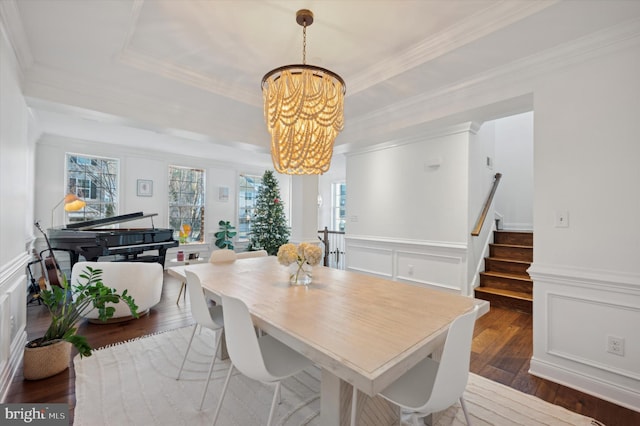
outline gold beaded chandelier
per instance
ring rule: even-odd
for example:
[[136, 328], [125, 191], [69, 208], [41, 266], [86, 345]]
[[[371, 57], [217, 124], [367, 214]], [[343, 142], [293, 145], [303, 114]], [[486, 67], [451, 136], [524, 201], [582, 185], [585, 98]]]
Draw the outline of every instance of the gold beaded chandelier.
[[306, 28], [313, 23], [313, 13], [305, 8], [296, 12], [296, 22], [303, 27], [303, 64], [287, 65], [269, 71], [262, 79], [265, 118], [271, 138], [271, 154], [275, 169], [280, 173], [291, 174], [322, 174], [329, 170], [335, 138], [344, 127], [343, 106], [346, 87], [343, 78], [327, 69], [306, 64]]

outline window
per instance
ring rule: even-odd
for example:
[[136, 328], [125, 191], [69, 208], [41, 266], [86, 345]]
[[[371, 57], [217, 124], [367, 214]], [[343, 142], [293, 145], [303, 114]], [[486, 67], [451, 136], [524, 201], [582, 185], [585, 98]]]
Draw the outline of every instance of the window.
[[240, 175], [238, 198], [238, 215], [238, 241], [249, 240], [249, 235], [251, 231], [251, 221], [253, 217], [258, 193], [259, 189], [262, 185], [262, 176], [246, 175]]
[[169, 166], [169, 225], [174, 231], [174, 238], [178, 239], [181, 243], [204, 242], [204, 232], [205, 195], [204, 188], [205, 174], [204, 170], [183, 167]]
[[83, 199], [86, 203], [85, 208], [81, 211], [69, 213], [69, 222], [78, 222], [111, 217], [117, 214], [119, 170], [119, 160], [110, 158], [102, 158], [66, 153], [67, 193], [72, 193]]
[[332, 222], [334, 231], [345, 231], [346, 211], [345, 207], [346, 201], [346, 185], [343, 181], [338, 183], [332, 183]]

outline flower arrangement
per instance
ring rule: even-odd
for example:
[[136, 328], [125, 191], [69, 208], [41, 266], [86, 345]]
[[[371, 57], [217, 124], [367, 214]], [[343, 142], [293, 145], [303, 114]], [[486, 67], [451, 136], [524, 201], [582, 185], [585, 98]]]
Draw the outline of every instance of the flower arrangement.
[[280, 246], [277, 255], [278, 262], [284, 266], [295, 265], [290, 275], [290, 282], [294, 284], [309, 284], [311, 281], [311, 270], [310, 266], [314, 266], [319, 264], [322, 257], [322, 250], [318, 246], [307, 243], [300, 243], [297, 248], [293, 243], [288, 243]]
[[187, 224], [182, 224], [179, 231], [179, 241], [182, 245], [183, 244], [187, 243], [187, 240], [191, 231], [191, 226]]

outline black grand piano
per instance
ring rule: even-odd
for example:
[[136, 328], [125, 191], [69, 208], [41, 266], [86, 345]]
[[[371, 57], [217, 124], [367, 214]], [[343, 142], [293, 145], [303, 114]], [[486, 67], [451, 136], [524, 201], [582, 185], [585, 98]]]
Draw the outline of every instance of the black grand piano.
[[[103, 256], [113, 256], [112, 261], [126, 261], [157, 262], [164, 266], [166, 252], [168, 248], [179, 246], [179, 242], [173, 239], [173, 230], [154, 227], [152, 218], [150, 228], [105, 228], [113, 225], [129, 221], [157, 216], [157, 213], [145, 215], [142, 211], [108, 218], [68, 224], [65, 228], [48, 228], [49, 239], [52, 249], [68, 251], [70, 255], [71, 268], [79, 260], [79, 256], [83, 256], [87, 261], [96, 261]], [[157, 251], [157, 254], [142, 254], [148, 251]]]

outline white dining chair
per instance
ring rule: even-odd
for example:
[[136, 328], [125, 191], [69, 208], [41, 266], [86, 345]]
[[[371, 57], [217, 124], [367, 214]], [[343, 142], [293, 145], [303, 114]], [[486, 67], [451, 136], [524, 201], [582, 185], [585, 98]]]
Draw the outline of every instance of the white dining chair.
[[[382, 391], [379, 395], [400, 407], [400, 412], [410, 413], [414, 426], [419, 426], [418, 420], [432, 413], [445, 410], [459, 400], [464, 414], [467, 425], [471, 425], [463, 396], [468, 381], [472, 338], [478, 308], [477, 304], [473, 310], [456, 318], [449, 328], [440, 361], [436, 361], [431, 358], [425, 358]], [[354, 386], [352, 401], [351, 425], [355, 426], [357, 395], [357, 388]]]
[[212, 251], [209, 260], [210, 263], [233, 262], [237, 259], [237, 254], [233, 250], [225, 249], [216, 250]]
[[254, 251], [248, 251], [237, 253], [237, 259], [242, 259], [260, 257], [264, 257], [268, 256], [268, 252], [265, 250], [258, 250]]
[[[228, 249], [222, 249], [218, 250], [214, 250], [211, 254], [209, 259], [209, 263], [215, 264], [220, 263], [235, 262], [237, 258], [237, 255], [235, 251]], [[203, 289], [205, 296], [207, 300], [211, 300], [218, 304], [220, 303], [220, 299], [218, 296], [206, 289]]]
[[218, 305], [209, 307], [204, 295], [199, 277], [195, 273], [185, 270], [187, 290], [189, 294], [190, 301], [191, 313], [196, 322], [193, 327], [193, 331], [182, 362], [177, 378], [179, 380], [189, 352], [196, 330], [198, 326], [208, 328], [216, 333], [215, 344], [215, 348], [209, 370], [207, 379], [200, 403], [199, 409], [201, 410], [206, 395], [213, 370], [217, 353], [220, 346], [222, 336], [224, 328], [224, 322], [222, 306]]
[[272, 425], [276, 403], [279, 399], [280, 393], [281, 381], [313, 365], [310, 360], [269, 335], [257, 336], [255, 332], [250, 313], [243, 301], [222, 294], [222, 304], [226, 330], [225, 335], [228, 353], [232, 364], [227, 375], [214, 417], [213, 423], [215, 426], [234, 368], [249, 378], [266, 383], [276, 385], [267, 424], [268, 426]]

